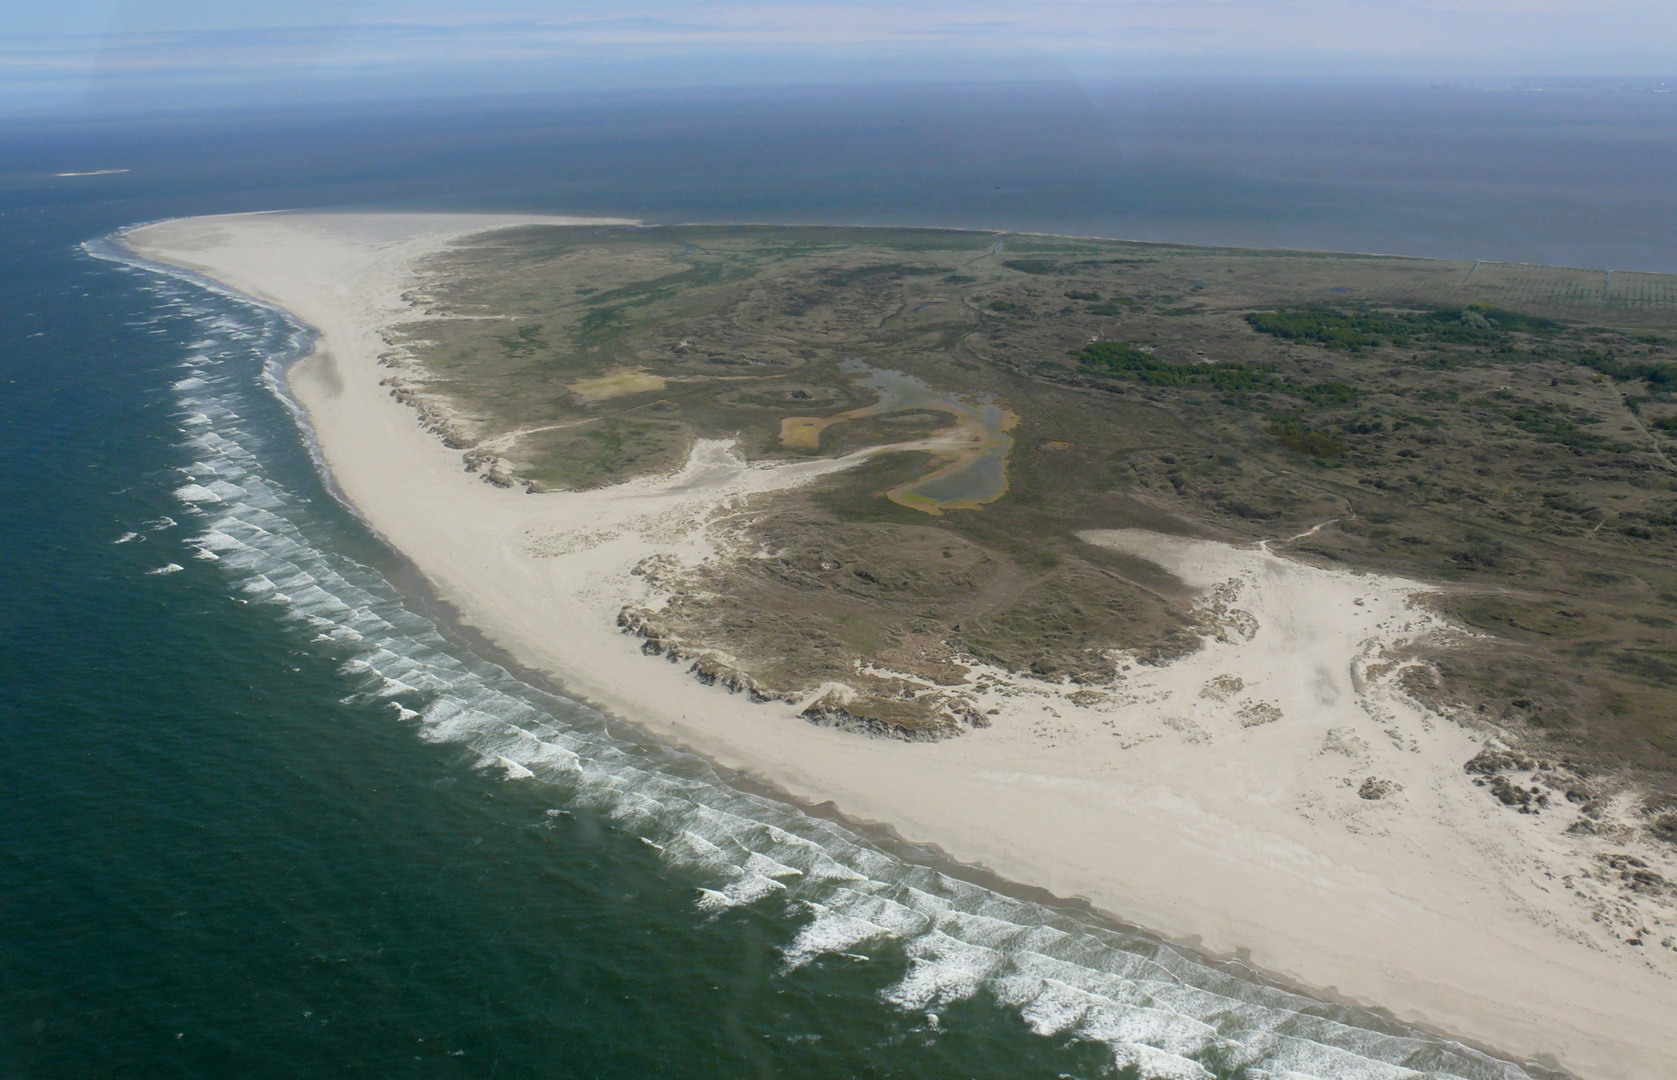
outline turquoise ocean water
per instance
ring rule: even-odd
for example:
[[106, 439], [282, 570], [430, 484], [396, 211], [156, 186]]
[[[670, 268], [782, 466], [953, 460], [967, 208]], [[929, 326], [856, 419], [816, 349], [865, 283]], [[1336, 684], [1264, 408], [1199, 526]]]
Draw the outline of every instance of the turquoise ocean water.
[[[104, 238], [123, 225], [174, 215], [301, 205], [621, 212], [654, 220], [762, 220], [948, 224], [1393, 250], [1669, 267], [1672, 219], [1642, 187], [1672, 156], [1664, 103], [1599, 101], [1618, 140], [1590, 134], [1594, 166], [1573, 159], [1585, 106], [1523, 113], [1391, 91], [1370, 99], [1377, 126], [1293, 90], [1242, 98], [1243, 122], [1207, 91], [1153, 89], [1147, 105], [1052, 88], [1023, 89], [479, 103], [435, 111], [197, 116], [165, 122], [11, 124], [0, 145], [0, 850], [0, 1077], [453, 1076], [471, 1077], [768, 1076], [1523, 1077], [1523, 1069], [1356, 1009], [1315, 1001], [1254, 977], [774, 801], [512, 672], [441, 617], [410, 570], [330, 495], [277, 378], [310, 337], [281, 313], [126, 258]], [[1446, 105], [1477, 154], [1414, 164], [1391, 117], [1425, 131]], [[1384, 153], [1445, 193], [1428, 211], [1367, 170]], [[1533, 212], [1515, 222], [1484, 153], [1488, 137]], [[1260, 129], [1275, 160], [1292, 144], [1301, 166], [1255, 165], [1247, 141]], [[1532, 177], [1525, 166], [1557, 154], [1569, 163]]]

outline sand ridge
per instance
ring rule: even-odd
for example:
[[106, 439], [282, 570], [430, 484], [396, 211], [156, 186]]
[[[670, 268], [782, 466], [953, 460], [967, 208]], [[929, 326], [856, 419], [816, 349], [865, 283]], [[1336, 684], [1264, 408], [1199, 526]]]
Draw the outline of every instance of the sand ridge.
[[1625, 951], [1566, 879], [1611, 844], [1500, 810], [1461, 768], [1483, 745], [1472, 731], [1427, 712], [1397, 689], [1417, 643], [1455, 632], [1416, 600], [1419, 584], [1298, 564], [1272, 552], [1128, 531], [1083, 537], [1154, 561], [1200, 589], [1213, 636], [1198, 654], [1163, 668], [1131, 663], [1112, 691], [1090, 694], [975, 667], [972, 681], [992, 726], [943, 743], [901, 744], [813, 726], [796, 717], [800, 702], [753, 703], [720, 687], [699, 687], [681, 667], [649, 658], [615, 624], [625, 603], [658, 604], [657, 586], [632, 570], [651, 555], [691, 564], [722, 556], [709, 530], [722, 516], [750, 512], [752, 498], [847, 466], [847, 459], [749, 467], [720, 443], [701, 443], [678, 473], [594, 491], [533, 496], [483, 483], [381, 385], [379, 328], [405, 316], [416, 263], [463, 234], [537, 220], [509, 217], [291, 214], [179, 220], [132, 231], [125, 241], [142, 255], [188, 267], [289, 310], [322, 332], [318, 349], [290, 375], [338, 485], [369, 522], [422, 570], [465, 619], [515, 656], [612, 712], [812, 802], [825, 802], [1015, 880], [1086, 899], [1117, 916], [1220, 952], [1249, 951], [1253, 964], [1521, 1055], [1546, 1055], [1591, 1078], [1655, 1076], [1677, 1064], [1677, 986], [1669, 966]]

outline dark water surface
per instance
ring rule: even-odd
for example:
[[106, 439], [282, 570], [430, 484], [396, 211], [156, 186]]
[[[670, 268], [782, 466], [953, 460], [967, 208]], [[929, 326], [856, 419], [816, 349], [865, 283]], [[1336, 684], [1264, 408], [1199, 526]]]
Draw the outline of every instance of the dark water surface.
[[680, 219], [943, 224], [1674, 268], [1672, 211], [1658, 185], [1674, 174], [1669, 99], [1600, 96], [1548, 104], [1521, 98], [1189, 88], [1088, 92], [1067, 87], [483, 104], [417, 110], [17, 125], [0, 130], [0, 1077], [625, 1076], [934, 1076], [1265, 1075], [1518, 1077], [1518, 1070], [1353, 1010], [1312, 1002], [1076, 914], [998, 895], [720, 781], [700, 762], [614, 734], [587, 710], [519, 682], [436, 622], [397, 561], [325, 492], [272, 376], [307, 336], [276, 313], [82, 249], [121, 225], [165, 216], [297, 206], [552, 210]]

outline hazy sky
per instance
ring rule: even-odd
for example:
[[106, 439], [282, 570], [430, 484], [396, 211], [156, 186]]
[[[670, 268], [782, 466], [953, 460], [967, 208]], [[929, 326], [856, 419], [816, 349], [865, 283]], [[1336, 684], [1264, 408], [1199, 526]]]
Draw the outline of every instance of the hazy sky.
[[1363, 75], [1453, 79], [1510, 76], [1677, 76], [1677, 0], [818, 0], [794, 3], [759, 0], [580, 0], [546, 3], [446, 0], [15, 0], [0, 4], [0, 111], [380, 97], [606, 87], [1014, 77], [1110, 78], [1131, 75]]

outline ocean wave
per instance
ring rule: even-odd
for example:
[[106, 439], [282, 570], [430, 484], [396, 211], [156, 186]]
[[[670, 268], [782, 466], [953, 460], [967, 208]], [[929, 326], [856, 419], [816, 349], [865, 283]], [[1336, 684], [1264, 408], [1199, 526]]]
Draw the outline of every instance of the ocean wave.
[[157, 273], [155, 292], [171, 317], [190, 320], [192, 362], [174, 388], [187, 465], [176, 493], [193, 532], [186, 545], [215, 564], [235, 594], [297, 626], [303, 639], [334, 658], [359, 699], [385, 703], [424, 740], [466, 747], [510, 782], [547, 784], [560, 805], [591, 809], [645, 840], [680, 876], [701, 882], [692, 903], [711, 914], [751, 904], [782, 912], [795, 929], [782, 951], [781, 977], [812, 964], [889, 950], [907, 960], [902, 976], [880, 993], [887, 1006], [927, 1015], [982, 993], [1013, 1009], [1041, 1036], [1095, 1041], [1109, 1047], [1114, 1067], [1151, 1080], [1303, 1078], [1525, 1080], [1527, 1073], [1511, 1064], [1354, 1008], [1325, 1003], [1268, 983], [1237, 965], [1214, 964], [1144, 934], [1124, 931], [1078, 912], [1026, 901], [887, 853], [853, 830], [726, 784], [700, 760], [676, 751], [632, 746], [612, 737], [598, 713], [539, 691], [455, 645], [377, 572], [333, 550], [307, 500], [272, 478], [264, 462], [272, 447], [240, 417], [254, 415], [252, 394], [273, 393], [302, 421], [283, 389], [282, 366], [307, 350], [311, 335], [277, 311], [186, 274], [149, 266], [112, 249], [94, 253]]

